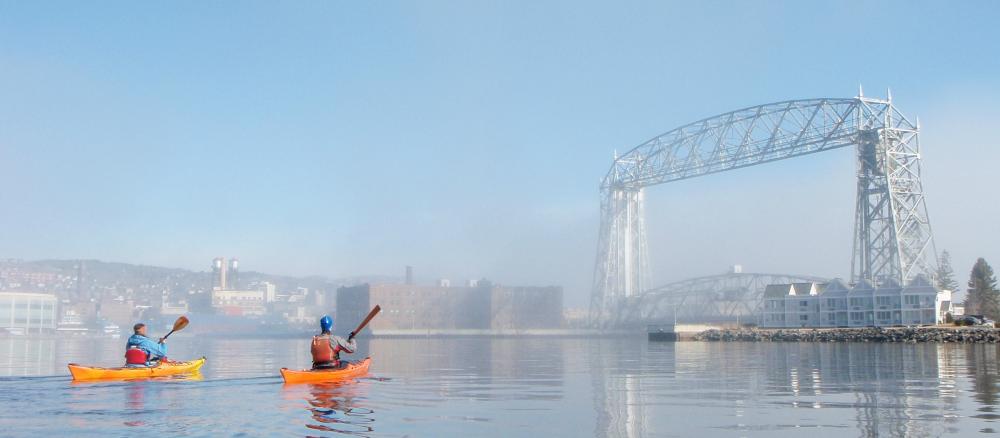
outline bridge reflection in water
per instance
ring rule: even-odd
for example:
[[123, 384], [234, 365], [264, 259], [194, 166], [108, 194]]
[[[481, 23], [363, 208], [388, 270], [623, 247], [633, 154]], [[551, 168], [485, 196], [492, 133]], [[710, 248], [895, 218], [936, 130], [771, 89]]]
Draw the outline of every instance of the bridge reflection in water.
[[34, 375], [39, 377], [0, 377], [7, 415], [0, 420], [47, 430], [52, 417], [65, 420], [70, 427], [117, 436], [134, 434], [137, 426], [154, 433], [206, 435], [220, 431], [255, 431], [262, 435], [332, 435], [499, 436], [771, 436], [811, 434], [822, 436], [932, 436], [992, 431], [997, 420], [1000, 346], [990, 345], [840, 343], [649, 343], [643, 338], [438, 338], [361, 340], [359, 355], [375, 357], [371, 375], [347, 384], [283, 387], [276, 366], [307, 367], [309, 339], [281, 340], [177, 339], [176, 356], [209, 355], [203, 382], [178, 380], [71, 384], [64, 367], [70, 357], [87, 363], [110, 364], [121, 360], [121, 340], [0, 339], [0, 352], [14, 353], [0, 359], [0, 374]]
[[626, 345], [594, 342], [590, 356], [602, 359], [591, 366], [596, 420], [594, 436], [635, 437], [667, 433], [682, 436], [707, 433], [771, 436], [813, 429], [821, 435], [848, 436], [935, 436], [969, 430], [969, 423], [959, 430], [959, 422], [970, 410], [968, 392], [978, 403], [976, 419], [992, 421], [1000, 418], [996, 411], [998, 403], [998, 360], [1000, 346], [988, 345], [829, 343], [720, 343], [682, 342], [649, 344], [645, 353], [637, 355]]

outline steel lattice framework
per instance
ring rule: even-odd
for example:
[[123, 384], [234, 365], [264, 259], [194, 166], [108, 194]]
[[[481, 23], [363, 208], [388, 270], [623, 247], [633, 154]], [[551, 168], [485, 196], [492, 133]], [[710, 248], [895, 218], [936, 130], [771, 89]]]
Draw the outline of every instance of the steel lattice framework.
[[826, 278], [802, 275], [757, 273], [729, 273], [725, 274], [694, 278], [668, 284], [648, 290], [636, 296], [623, 300], [622, 312], [614, 316], [618, 319], [612, 322], [618, 326], [631, 325], [640, 326], [672, 320], [681, 322], [732, 321], [742, 318], [747, 322], [752, 322], [760, 313], [763, 303], [763, 292], [768, 284], [808, 282], [828, 282]]
[[875, 284], [891, 279], [903, 284], [918, 274], [933, 275], [937, 261], [920, 178], [919, 128], [896, 109], [889, 99], [859, 98], [825, 98], [785, 101], [741, 109], [685, 125], [651, 139], [615, 159], [601, 185], [601, 222], [591, 304], [591, 321], [603, 325], [618, 319], [626, 301], [647, 290], [649, 264], [643, 210], [643, 192], [646, 187], [849, 146], [857, 149], [857, 201], [852, 281], [865, 279]]

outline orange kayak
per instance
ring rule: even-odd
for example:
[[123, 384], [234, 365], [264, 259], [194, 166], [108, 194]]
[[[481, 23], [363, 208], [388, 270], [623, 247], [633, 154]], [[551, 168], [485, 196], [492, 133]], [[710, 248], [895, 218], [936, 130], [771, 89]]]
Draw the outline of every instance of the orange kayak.
[[303, 370], [299, 371], [282, 368], [280, 371], [285, 383], [329, 382], [349, 379], [367, 374], [372, 359], [368, 357], [359, 362], [349, 364], [343, 368], [323, 370]]
[[182, 362], [162, 362], [154, 367], [120, 367], [112, 368], [90, 367], [70, 363], [68, 367], [74, 380], [101, 380], [147, 378], [168, 376], [198, 372], [207, 359], [203, 357], [197, 360]]

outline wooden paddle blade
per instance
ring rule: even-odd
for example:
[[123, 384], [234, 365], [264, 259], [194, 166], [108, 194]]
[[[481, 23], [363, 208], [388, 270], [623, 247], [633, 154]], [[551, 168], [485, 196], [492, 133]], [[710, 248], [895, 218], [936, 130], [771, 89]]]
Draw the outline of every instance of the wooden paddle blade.
[[188, 317], [184, 316], [180, 316], [175, 322], [173, 326], [173, 330], [171, 331], [177, 331], [181, 330], [186, 327], [189, 323]]

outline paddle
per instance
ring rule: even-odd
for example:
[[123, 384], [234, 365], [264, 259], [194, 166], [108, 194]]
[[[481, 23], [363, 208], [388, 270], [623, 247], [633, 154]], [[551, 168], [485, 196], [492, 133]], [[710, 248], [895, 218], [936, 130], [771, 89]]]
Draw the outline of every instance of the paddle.
[[380, 311], [381, 310], [379, 305], [376, 305], [370, 312], [364, 320], [359, 324], [355, 330], [350, 333], [349, 339], [351, 339], [365, 327]]
[[185, 316], [180, 316], [175, 322], [171, 331], [166, 335], [162, 338], [160, 338], [159, 343], [163, 343], [171, 334], [184, 328], [188, 325], [189, 321]]

